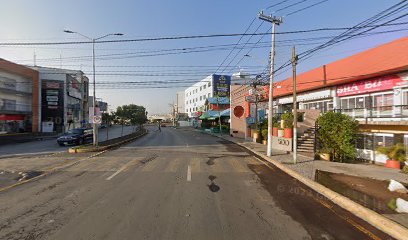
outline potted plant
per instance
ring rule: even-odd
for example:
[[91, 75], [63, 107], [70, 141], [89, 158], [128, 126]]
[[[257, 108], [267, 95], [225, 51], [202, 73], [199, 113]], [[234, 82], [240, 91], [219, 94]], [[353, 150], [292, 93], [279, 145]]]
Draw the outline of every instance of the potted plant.
[[272, 130], [272, 135], [274, 136], [278, 136], [279, 122], [277, 117], [273, 117], [272, 120], [273, 129]]
[[265, 145], [267, 144], [268, 134], [268, 130], [267, 129], [263, 129], [261, 132], [263, 139], [262, 143]]
[[276, 136], [280, 137], [284, 137], [284, 129], [280, 127], [278, 127], [278, 135]]
[[258, 130], [253, 130], [253, 142], [259, 142], [260, 140], [260, 131]]
[[287, 138], [293, 138], [293, 127], [294, 117], [292, 113], [291, 112], [287, 112], [282, 115], [282, 119], [284, 122], [284, 137]]
[[377, 152], [378, 152], [387, 156], [389, 160], [386, 160], [386, 167], [391, 168], [400, 169], [401, 167], [401, 162], [404, 162], [406, 159], [406, 150], [404, 145], [400, 143], [397, 144], [392, 146], [385, 147], [381, 147], [377, 148]]

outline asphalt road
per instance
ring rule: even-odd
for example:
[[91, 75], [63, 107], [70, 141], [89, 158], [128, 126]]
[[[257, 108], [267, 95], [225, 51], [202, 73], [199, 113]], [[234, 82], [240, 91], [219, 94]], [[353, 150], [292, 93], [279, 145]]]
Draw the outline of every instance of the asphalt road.
[[391, 239], [371, 226], [325, 199], [281, 171], [260, 161], [238, 146], [209, 135], [188, 130], [164, 128], [159, 132], [155, 127], [148, 135], [120, 148], [81, 162], [71, 167], [35, 181], [18, 186], [0, 193], [0, 239], [167, 239], [232, 239], [236, 240], [261, 239]]
[[[4, 145], [0, 146], [0, 157], [17, 154], [47, 153], [54, 152], [62, 151], [70, 148], [66, 146], [62, 147], [58, 145], [55, 138], [45, 140], [22, 143], [10, 145]], [[107, 136], [107, 128], [103, 129], [99, 129], [99, 142], [114, 138], [120, 137], [122, 133], [122, 126], [110, 126]], [[124, 135], [128, 134], [132, 132], [134, 128], [131, 126], [124, 126], [123, 133]]]

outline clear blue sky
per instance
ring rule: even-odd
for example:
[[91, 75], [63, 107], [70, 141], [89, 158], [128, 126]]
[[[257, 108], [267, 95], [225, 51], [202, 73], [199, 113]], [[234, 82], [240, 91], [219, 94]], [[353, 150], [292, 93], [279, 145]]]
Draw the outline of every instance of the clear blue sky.
[[[49, 0], [3, 0], [0, 9], [0, 42], [51, 41], [83, 40], [81, 37], [63, 33], [63, 29], [69, 29], [93, 37], [115, 32], [124, 33], [124, 37], [111, 37], [122, 39], [184, 35], [231, 33], [243, 33], [260, 10], [282, 1], [246, 1], [242, 0], [226, 1], [202, 1], [180, 0], [168, 1], [94, 0], [90, 1], [80, 0], [61, 1]], [[97, 75], [97, 81], [144, 81], [196, 79], [200, 80], [217, 67], [195, 68], [185, 66], [219, 66], [229, 52], [229, 50], [223, 50], [184, 54], [97, 60], [97, 72], [112, 73], [116, 71], [141, 71], [163, 76], [115, 76]], [[399, 1], [395, 0], [342, 0], [331, 0], [307, 10], [284, 18], [284, 23], [278, 27], [278, 31], [302, 30], [325, 27], [349, 27], [372, 16]], [[81, 69], [90, 75], [92, 62], [88, 59], [68, 59], [77, 56], [89, 56], [91, 52], [91, 45], [66, 45], [62, 46], [30, 46], [0, 47], [0, 57], [19, 63], [32, 65], [34, 50], [37, 57], [37, 65]], [[101, 97], [114, 108], [119, 105], [133, 103], [146, 106], [150, 113], [169, 112], [168, 104], [174, 101], [176, 92], [184, 88], [146, 89], [126, 89], [118, 90], [97, 88], [97, 97]], [[142, 52], [176, 48], [183, 48], [236, 43], [240, 37], [180, 40], [148, 42], [98, 44], [96, 51], [97, 55]], [[326, 50], [298, 66], [299, 73], [378, 45], [407, 35], [407, 30], [402, 32], [378, 35], [357, 39]], [[237, 67], [223, 73], [228, 74], [242, 69], [249, 71], [245, 66], [257, 66], [262, 69], [261, 63], [266, 64], [269, 51], [268, 43], [261, 48], [256, 48], [250, 53], [253, 58], [245, 58], [239, 65], [235, 64], [248, 50], [244, 49], [230, 65]], [[341, 32], [319, 32], [313, 33], [278, 36], [278, 40], [331, 36]], [[276, 57], [278, 66], [289, 59], [291, 48], [290, 44], [283, 45], [278, 43]], [[281, 16], [321, 0], [306, 0], [301, 4], [273, 14]], [[287, 2], [264, 12], [268, 14], [300, 0], [288, 0]], [[248, 32], [253, 33], [261, 22], [257, 18]], [[257, 32], [266, 32], [271, 25], [264, 23]], [[310, 45], [297, 45], [300, 52], [310, 48]], [[289, 75], [289, 71], [277, 77], [281, 80]], [[179, 76], [165, 76], [181, 72], [187, 75]], [[249, 42], [256, 42], [261, 38], [256, 35]], [[265, 36], [261, 42], [270, 42], [270, 36]], [[236, 49], [226, 62], [228, 63], [237, 52]], [[48, 60], [62, 56], [62, 60]], [[149, 67], [124, 67], [122, 66], [151, 66]], [[242, 43], [247, 41], [249, 37], [244, 37]]]

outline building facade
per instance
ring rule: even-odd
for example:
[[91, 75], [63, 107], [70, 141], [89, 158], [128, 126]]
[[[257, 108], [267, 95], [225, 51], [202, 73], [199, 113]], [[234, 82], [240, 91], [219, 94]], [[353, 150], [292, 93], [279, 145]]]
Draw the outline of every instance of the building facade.
[[39, 117], [40, 113], [38, 109], [39, 104], [39, 73], [36, 71], [21, 65], [16, 64], [0, 58], [0, 133], [37, 132], [39, 131]]
[[185, 96], [185, 92], [183, 91], [176, 93], [176, 113], [179, 114], [186, 113]]
[[198, 112], [205, 111], [205, 103], [208, 98], [217, 96], [222, 97], [229, 97], [230, 94], [231, 76], [227, 75], [219, 75], [213, 74], [198, 82], [184, 91], [185, 101], [185, 109], [189, 117], [196, 117]]
[[88, 125], [89, 119], [89, 103], [88, 99], [89, 91], [89, 81], [82, 71], [35, 66], [30, 68], [39, 71], [39, 80], [41, 88], [39, 90], [39, 102], [38, 111], [41, 113], [37, 123], [41, 126], [41, 132], [65, 132], [73, 128], [84, 127]]
[[[328, 111], [342, 112], [359, 121], [360, 135], [357, 148], [359, 158], [365, 159], [381, 163], [385, 163], [386, 157], [376, 153], [376, 149], [381, 146], [387, 146], [397, 143], [404, 143], [408, 147], [408, 55], [408, 36], [397, 40], [311, 70], [297, 76], [297, 106], [307, 117], [308, 112], [317, 112], [324, 113]], [[275, 84], [274, 89], [274, 99], [277, 105], [277, 114], [293, 110], [293, 81], [291, 77]]]

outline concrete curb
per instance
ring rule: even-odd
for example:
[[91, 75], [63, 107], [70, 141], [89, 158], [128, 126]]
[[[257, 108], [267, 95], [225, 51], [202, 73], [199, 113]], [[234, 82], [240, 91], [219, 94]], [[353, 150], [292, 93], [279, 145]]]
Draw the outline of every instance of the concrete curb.
[[407, 239], [408, 233], [408, 229], [401, 225], [361, 205], [342, 195], [335, 192], [328, 188], [301, 175], [295, 171], [287, 167], [283, 164], [276, 160], [270, 158], [264, 154], [257, 152], [246, 146], [240, 143], [232, 141], [221, 136], [210, 134], [211, 135], [220, 138], [238, 145], [250, 151], [256, 155], [261, 157], [272, 164], [277, 167], [281, 170], [304, 184], [320, 194], [326, 197], [331, 201], [341, 207], [350, 212], [361, 219], [367, 222], [376, 228], [393, 237], [397, 239]]
[[98, 147], [94, 148], [94, 147], [87, 148], [75, 147], [69, 148], [68, 151], [70, 153], [81, 153], [96, 152], [105, 151], [112, 148], [125, 144], [141, 137], [147, 134], [148, 132], [149, 131], [145, 130], [146, 131], [132, 138], [127, 139], [110, 145]]

